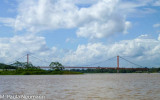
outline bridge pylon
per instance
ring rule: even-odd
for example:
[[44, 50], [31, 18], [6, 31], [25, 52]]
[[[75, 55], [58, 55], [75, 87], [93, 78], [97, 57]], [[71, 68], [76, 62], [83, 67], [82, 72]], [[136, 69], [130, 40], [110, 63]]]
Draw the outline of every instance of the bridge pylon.
[[29, 54], [27, 54], [27, 66], [29, 63]]
[[117, 73], [119, 73], [119, 54], [117, 57]]

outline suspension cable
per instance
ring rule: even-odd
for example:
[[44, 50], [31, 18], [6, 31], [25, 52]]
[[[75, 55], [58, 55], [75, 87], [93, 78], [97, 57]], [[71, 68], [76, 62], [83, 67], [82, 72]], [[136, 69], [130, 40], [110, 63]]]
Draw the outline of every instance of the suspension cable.
[[89, 66], [94, 65], [105, 62], [113, 59], [114, 58], [116, 57], [111, 57], [113, 58], [110, 58], [106, 60], [95, 63], [87, 65], [84, 66]]
[[16, 61], [20, 60], [21, 59], [26, 56], [26, 54], [22, 56], [21, 57], [16, 59], [16, 60], [13, 61], [8, 63], [9, 65], [15, 62]]
[[141, 67], [144, 67], [140, 65], [132, 62], [120, 56], [119, 57], [128, 62], [134, 65]]
[[32, 57], [37, 59], [43, 62], [48, 63], [52, 63], [45, 60], [43, 60], [35, 56], [31, 55]]

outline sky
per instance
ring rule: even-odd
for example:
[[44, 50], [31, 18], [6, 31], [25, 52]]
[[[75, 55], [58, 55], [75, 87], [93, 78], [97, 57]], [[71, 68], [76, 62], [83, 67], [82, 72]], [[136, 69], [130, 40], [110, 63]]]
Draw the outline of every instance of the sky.
[[118, 55], [132, 61], [137, 64], [147, 67], [160, 67], [160, 0], [1, 0], [0, 3], [0, 62], [8, 64], [16, 59], [25, 55], [29, 54], [43, 61], [29, 60], [33, 62], [31, 63], [42, 65], [44, 61], [48, 62], [57, 61], [64, 65], [75, 66], [85, 65], [107, 60]]

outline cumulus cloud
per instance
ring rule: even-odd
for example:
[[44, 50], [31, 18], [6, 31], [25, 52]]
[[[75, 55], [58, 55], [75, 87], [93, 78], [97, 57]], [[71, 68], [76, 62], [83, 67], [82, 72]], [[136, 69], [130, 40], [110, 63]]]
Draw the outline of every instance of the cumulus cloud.
[[[77, 29], [76, 33], [78, 37], [83, 37], [92, 39], [95, 38], [100, 38], [107, 37], [113, 34], [122, 33], [126, 34], [128, 30], [131, 26], [131, 22], [126, 20], [126, 16], [127, 16], [131, 13], [139, 12], [138, 13], [138, 15], [142, 13], [149, 12], [153, 12], [153, 9], [147, 8], [144, 7], [145, 6], [149, 3], [151, 3], [151, 1], [135, 1], [127, 2], [119, 0], [86, 0], [88, 1], [82, 0], [29, 0], [25, 1], [19, 1], [18, 12], [17, 10], [18, 13], [15, 19], [13, 18], [0, 18], [0, 22], [4, 23], [7, 26], [11, 26], [17, 30], [24, 30], [35, 33], [45, 30], [54, 30], [64, 28], [69, 29], [73, 28], [77, 28]], [[143, 7], [145, 8], [141, 9], [138, 9], [139, 7]]]
[[10, 22], [0, 20], [0, 22], [7, 23], [13, 23], [10, 25], [16, 29], [14, 30], [24, 30], [24, 29], [30, 32], [36, 33], [41, 31], [44, 30], [52, 30], [64, 28], [70, 29], [71, 28], [77, 28], [77, 36], [81, 37], [94, 38], [101, 38], [106, 37], [112, 34], [120, 33], [127, 33], [128, 28], [131, 26], [131, 22], [127, 21], [126, 22], [125, 14], [123, 11], [127, 9], [122, 8], [124, 7], [118, 6], [122, 4], [119, 0], [94, 0], [96, 1], [92, 2], [89, 0], [86, 4], [89, 6], [81, 6], [81, 4], [84, 4], [84, 1], [64, 0], [53, 1], [51, 0], [30, 0], [28, 1], [19, 1], [18, 12], [18, 14], [14, 20], [10, 19]]
[[[77, 28], [76, 33], [78, 37], [83, 37], [93, 39], [98, 38], [102, 38], [107, 37], [113, 34], [122, 33], [126, 34], [129, 28], [131, 27], [132, 23], [127, 20], [127, 14], [135, 12], [140, 10], [138, 8], [144, 7], [140, 12], [146, 11], [147, 13], [148, 11], [152, 12], [152, 9], [145, 9], [145, 7], [151, 0], [136, 2], [126, 2], [118, 0], [86, 0], [68, 0], [30, 0], [24, 1], [19, 0], [19, 4], [16, 18], [0, 18], [0, 22], [6, 26], [13, 27], [16, 31], [25, 30], [32, 33], [37, 33], [45, 30], [68, 29]], [[104, 43], [94, 43], [82, 44], [78, 46], [76, 50], [72, 50], [66, 51], [53, 47], [51, 48], [47, 47], [46, 42], [44, 37], [34, 35], [30, 35], [26, 36], [22, 35], [23, 36], [16, 36], [9, 38], [0, 38], [0, 52], [1, 62], [8, 62], [27, 53], [33, 54], [32, 53], [40, 58], [44, 58], [48, 61], [59, 61], [66, 65], [80, 65], [88, 63], [91, 63], [103, 60], [119, 55], [124, 56], [128, 56], [132, 57], [136, 61], [142, 61], [141, 64], [149, 63], [152, 62], [156, 67], [159, 63], [158, 60], [154, 61], [154, 64], [152, 61], [156, 59], [159, 59], [158, 55], [160, 54], [160, 36], [156, 39], [151, 39], [146, 35], [142, 35], [136, 39], [130, 40], [124, 40], [113, 44], [107, 45]], [[75, 39], [68, 38], [65, 42], [71, 42]], [[159, 23], [152, 26], [155, 27], [160, 27]]]
[[[82, 65], [93, 62], [92, 63], [105, 60], [116, 56], [119, 55], [123, 57], [123, 56], [127, 56], [131, 58], [133, 62], [141, 64], [142, 66], [146, 66], [150, 67], [159, 66], [160, 62], [154, 60], [156, 59], [160, 59], [160, 57], [157, 55], [160, 55], [160, 42], [158, 37], [158, 40], [149, 38], [146, 38], [149, 36], [145, 35], [142, 35], [135, 39], [131, 40], [123, 40], [114, 44], [106, 45], [103, 43], [89, 43], [86, 45], [79, 45], [76, 51], [69, 52], [63, 59], [64, 62], [68, 62], [68, 64], [73, 64]], [[152, 66], [149, 65], [153, 64], [152, 65]], [[115, 60], [116, 62], [116, 59]]]
[[74, 5], [73, 4], [66, 1], [62, 2], [61, 0], [60, 1], [44, 0], [32, 1], [34, 0], [29, 0], [29, 2], [27, 1], [20, 2], [20, 4], [18, 10], [18, 14], [16, 18], [15, 27], [15, 29], [20, 30], [24, 29], [28, 29], [29, 31], [36, 32], [43, 30], [51, 29], [66, 28], [74, 27], [75, 25], [72, 20], [74, 20], [76, 16], [74, 16], [74, 14], [78, 8]]
[[[51, 61], [52, 59], [53, 58], [57, 56], [55, 55], [57, 50], [54, 46], [53, 48], [48, 48], [46, 45], [45, 39], [44, 37], [40, 37], [32, 35], [28, 35], [24, 36], [16, 36], [9, 38], [0, 38], [0, 58], [1, 58], [0, 62], [7, 63], [9, 63], [24, 55], [29, 54], [34, 55], [43, 59], [44, 56], [47, 60], [49, 57]], [[23, 57], [23, 62], [26, 61], [26, 58]], [[41, 63], [40, 61], [37, 63]], [[33, 61], [34, 63], [36, 62], [34, 61]], [[56, 60], [55, 58], [54, 60]]]
[[[119, 4], [118, 0], [111, 1], [109, 0], [108, 1], [104, 1], [98, 2], [98, 3], [94, 5], [89, 8], [82, 9], [80, 10], [80, 14], [83, 15], [86, 19], [85, 24], [78, 29], [77, 34], [79, 36], [93, 38], [100, 38], [109, 36], [109, 35], [117, 33], [126, 31], [125, 33], [127, 33], [128, 25], [129, 27], [130, 22], [127, 22], [125, 19], [125, 18], [122, 13], [118, 12], [120, 11], [120, 9], [118, 5]], [[126, 24], [127, 23], [129, 24]]]
[[[78, 46], [76, 50], [72, 50], [66, 51], [59, 49], [55, 47], [47, 47], [44, 36], [43, 37], [31, 35], [29, 36], [16, 36], [9, 38], [0, 38], [0, 62], [9, 63], [24, 55], [28, 53], [32, 56], [30, 56], [30, 62], [31, 60], [34, 65], [48, 66], [50, 61], [58, 61], [62, 63], [64, 65], [77, 66], [90, 64], [100, 62], [116, 56], [119, 55], [123, 57], [126, 56], [131, 58], [133, 62], [134, 62], [143, 66], [152, 67], [158, 67], [160, 63], [159, 62], [160, 56], [159, 58], [160, 52], [160, 36], [156, 39], [152, 39], [147, 36], [149, 35], [142, 35], [132, 40], [123, 40], [119, 42], [113, 43], [115, 44], [95, 43], [91, 43], [80, 45]], [[24, 57], [22, 61], [26, 61], [26, 57]], [[115, 58], [114, 63], [116, 66], [116, 60]], [[38, 57], [33, 59], [32, 55], [36, 57]], [[105, 64], [101, 65], [105, 67]]]

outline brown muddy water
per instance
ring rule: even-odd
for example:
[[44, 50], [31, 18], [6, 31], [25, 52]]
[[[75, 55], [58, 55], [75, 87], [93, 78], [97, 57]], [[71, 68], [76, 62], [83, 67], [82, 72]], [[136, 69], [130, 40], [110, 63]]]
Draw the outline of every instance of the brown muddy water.
[[[21, 75], [12, 75], [14, 76], [6, 75], [6, 76], [1, 75], [0, 78], [0, 100], [160, 100], [160, 73], [154, 74], [141, 73], [137, 74], [136, 73], [132, 74], [95, 74], [73, 75]], [[34, 96], [40, 96], [36, 98]]]

